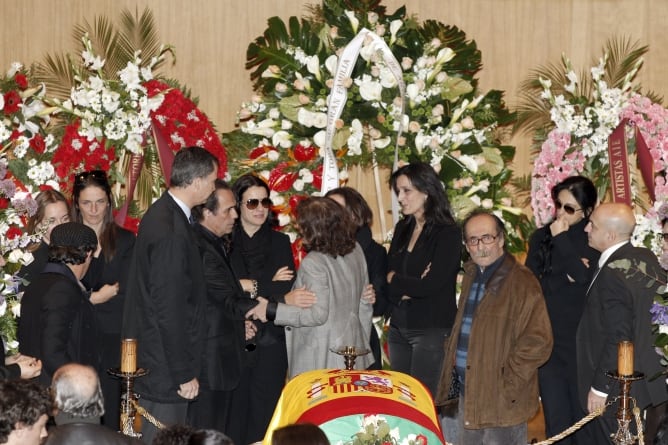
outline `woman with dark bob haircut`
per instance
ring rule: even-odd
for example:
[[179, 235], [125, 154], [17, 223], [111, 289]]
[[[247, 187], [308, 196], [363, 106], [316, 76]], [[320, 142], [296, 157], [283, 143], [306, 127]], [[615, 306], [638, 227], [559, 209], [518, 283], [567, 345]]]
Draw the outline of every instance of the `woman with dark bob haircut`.
[[[548, 437], [560, 432], [580, 419], [586, 414], [580, 406], [577, 391], [576, 354], [576, 331], [583, 312], [586, 294], [599, 258], [599, 252], [589, 246], [587, 236], [584, 230], [597, 203], [597, 193], [594, 184], [587, 178], [580, 176], [572, 176], [555, 185], [551, 191], [556, 209], [556, 217], [553, 222], [537, 230], [530, 238], [526, 264], [540, 281], [553, 331], [554, 345], [550, 359], [539, 370], [539, 388], [544, 411]], [[579, 443], [578, 433], [564, 439], [563, 443]]]
[[392, 174], [390, 181], [399, 203], [403, 217], [396, 225], [388, 256], [388, 297], [392, 305], [390, 328], [388, 339], [391, 369], [409, 374], [423, 383], [435, 395], [444, 353], [444, 342], [450, 333], [457, 310], [455, 300], [456, 278], [460, 268], [462, 239], [461, 232], [452, 215], [445, 188], [433, 168], [426, 163], [412, 163], [402, 167]]
[[[345, 210], [330, 198], [312, 197], [301, 202], [297, 208], [297, 223], [307, 255], [303, 258], [294, 287], [304, 286], [314, 292], [317, 299], [314, 305], [306, 309], [275, 302], [268, 303], [264, 298], [257, 298], [261, 303], [247, 314], [262, 320], [274, 320], [275, 324], [291, 327], [286, 332], [286, 339], [290, 378], [306, 371], [327, 368], [343, 368], [343, 358], [332, 351], [348, 346], [369, 350], [369, 339], [373, 306], [373, 302], [363, 297], [368, 278], [365, 259], [361, 248], [355, 241], [355, 228]], [[373, 361], [373, 357], [368, 354], [356, 358], [356, 369], [366, 369]]]
[[329, 445], [330, 443], [324, 432], [317, 426], [313, 424], [293, 424], [277, 429], [273, 432], [271, 445]]

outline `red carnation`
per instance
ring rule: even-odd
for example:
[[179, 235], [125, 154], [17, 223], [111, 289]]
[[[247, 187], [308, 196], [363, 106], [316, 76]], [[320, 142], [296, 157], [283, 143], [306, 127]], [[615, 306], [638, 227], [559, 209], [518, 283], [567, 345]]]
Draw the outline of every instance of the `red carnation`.
[[26, 76], [24, 74], [20, 73], [16, 73], [14, 79], [17, 84], [20, 88], [24, 90], [28, 87], [28, 80]]
[[38, 187], [40, 191], [44, 191], [51, 190], [54, 188], [52, 186], [45, 184], [43, 184]]
[[14, 90], [11, 90], [4, 94], [4, 103], [5, 101], [4, 110], [5, 115], [9, 115], [19, 111], [22, 101], [20, 96], [18, 92]]
[[23, 234], [22, 230], [17, 227], [13, 226], [11, 227], [10, 227], [6, 233], [6, 238], [10, 240], [12, 240], [19, 237]]
[[3, 210], [8, 208], [10, 200], [6, 198], [0, 198], [0, 210]]
[[35, 152], [40, 153], [44, 153], [46, 147], [44, 138], [39, 134], [36, 134], [30, 141], [30, 146]]

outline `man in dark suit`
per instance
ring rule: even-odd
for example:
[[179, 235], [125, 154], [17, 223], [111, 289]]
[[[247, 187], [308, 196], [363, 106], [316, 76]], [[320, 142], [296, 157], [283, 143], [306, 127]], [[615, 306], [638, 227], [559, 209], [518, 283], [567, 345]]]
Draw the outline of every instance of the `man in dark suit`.
[[200, 390], [198, 398], [189, 407], [188, 417], [191, 425], [197, 428], [214, 429], [227, 432], [229, 428], [231, 394], [240, 382], [244, 347], [245, 328], [244, 323], [245, 313], [258, 303], [245, 295], [238, 279], [232, 271], [227, 251], [229, 240], [224, 238], [232, 232], [237, 215], [235, 197], [229, 186], [218, 178], [215, 185], [216, 189], [204, 204], [194, 207], [192, 213], [197, 222], [194, 226], [195, 238], [201, 253], [207, 290], [206, 315], [206, 334], [202, 359], [202, 368], [199, 376]]
[[[200, 371], [205, 324], [206, 290], [201, 258], [190, 223], [191, 208], [205, 202], [213, 190], [218, 168], [217, 159], [201, 147], [189, 147], [177, 152], [173, 162], [169, 188], [147, 211], [140, 224], [128, 280], [122, 333], [125, 338], [136, 338], [138, 342], [138, 366], [149, 370], [149, 374], [136, 380], [135, 389], [141, 396], [140, 402], [147, 411], [165, 424], [186, 423], [188, 402], [198, 396]], [[150, 443], [157, 431], [148, 421], [142, 429], [144, 443]]]
[[[634, 369], [645, 374], [645, 379], [632, 383], [631, 394], [641, 409], [658, 405], [668, 400], [665, 378], [649, 379], [662, 370], [658, 356], [654, 350], [650, 308], [657, 291], [658, 281], [663, 274], [655, 255], [647, 249], [634, 247], [629, 243], [635, 224], [635, 216], [629, 205], [617, 204], [601, 204], [592, 214], [585, 230], [588, 234], [589, 245], [601, 253], [596, 272], [587, 294], [586, 306], [577, 331], [578, 390], [583, 408], [591, 412], [604, 405], [607, 399], [616, 397], [619, 393], [617, 382], [607, 377], [604, 373], [617, 370], [618, 343], [626, 339], [634, 344]], [[603, 416], [597, 418], [590, 430], [593, 444], [611, 443], [610, 434], [617, 431], [616, 408], [616, 404], [607, 408]]]
[[96, 371], [91, 367], [74, 363], [70, 363], [59, 368], [54, 375], [51, 390], [57, 411], [55, 415], [56, 427], [49, 430], [49, 434], [45, 445], [60, 445], [93, 443], [97, 445], [141, 445], [140, 441], [117, 432], [100, 424], [101, 417], [104, 413], [104, 402], [100, 382]]
[[19, 349], [21, 353], [42, 360], [43, 365], [40, 380], [45, 386], [49, 386], [53, 373], [61, 366], [70, 362], [77, 362], [97, 366], [97, 330], [93, 307], [83, 286], [80, 281], [87, 271], [91, 261], [92, 255], [97, 248], [97, 237], [94, 230], [80, 223], [68, 222], [55, 227], [52, 232], [49, 248], [49, 261], [40, 275], [28, 287], [22, 299], [21, 312], [18, 328]]

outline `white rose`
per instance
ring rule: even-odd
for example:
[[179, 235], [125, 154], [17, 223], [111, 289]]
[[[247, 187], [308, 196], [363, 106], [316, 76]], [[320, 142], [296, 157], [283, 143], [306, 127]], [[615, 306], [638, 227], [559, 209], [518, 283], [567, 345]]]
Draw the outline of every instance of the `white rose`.
[[282, 213], [279, 213], [278, 216], [278, 222], [279, 226], [283, 227], [290, 223], [290, 216], [286, 214]]
[[315, 119], [315, 114], [303, 107], [299, 109], [297, 116], [297, 121], [302, 125], [306, 127], [312, 127], [314, 123]]
[[[267, 158], [272, 161], [275, 161], [279, 159], [280, 155], [277, 150], [269, 150], [267, 153]], [[265, 178], [266, 179], [267, 179], [269, 175], [268, 172]]]
[[292, 146], [291, 138], [290, 134], [286, 131], [281, 130], [275, 133], [272, 137], [272, 143], [275, 147], [288, 148]]
[[321, 130], [313, 136], [313, 143], [319, 147], [323, 147], [325, 145], [326, 137], [326, 131], [322, 130]]
[[301, 192], [302, 190], [303, 192], [304, 185], [304, 181], [300, 179], [296, 179], [294, 182], [292, 187], [297, 191]]
[[301, 178], [301, 180], [305, 183], [312, 183], [313, 181], [313, 176], [312, 172], [308, 169], [304, 168], [299, 170], [299, 174]]
[[369, 101], [381, 101], [382, 86], [379, 82], [375, 81], [363, 81], [360, 85], [360, 94], [363, 99]]

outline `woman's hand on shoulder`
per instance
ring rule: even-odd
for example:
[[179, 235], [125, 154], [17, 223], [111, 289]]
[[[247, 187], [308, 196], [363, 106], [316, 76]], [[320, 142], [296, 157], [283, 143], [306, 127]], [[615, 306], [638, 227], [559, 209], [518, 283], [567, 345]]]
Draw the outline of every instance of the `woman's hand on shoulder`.
[[119, 291], [119, 282], [112, 284], [107, 284], [103, 286], [97, 291], [92, 292], [90, 298], [91, 303], [94, 305], [105, 303], [117, 295]]
[[308, 308], [312, 306], [317, 302], [317, 298], [314, 292], [313, 292], [303, 287], [299, 288], [296, 288], [289, 292], [284, 296], [286, 304], [294, 306], [301, 308]]

